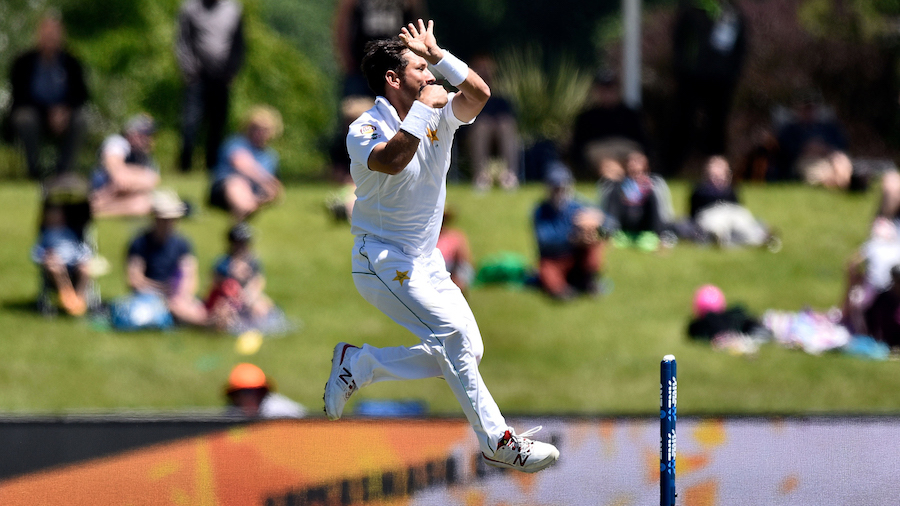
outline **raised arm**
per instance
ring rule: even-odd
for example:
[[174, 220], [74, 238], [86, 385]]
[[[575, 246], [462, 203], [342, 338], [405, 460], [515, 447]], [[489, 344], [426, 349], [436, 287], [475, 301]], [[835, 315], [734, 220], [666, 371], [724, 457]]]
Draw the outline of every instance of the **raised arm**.
[[466, 122], [470, 121], [478, 115], [491, 95], [490, 88], [478, 74], [472, 70], [463, 62], [438, 46], [433, 32], [434, 22], [430, 19], [427, 25], [419, 18], [417, 26], [412, 23], [401, 29], [400, 38], [412, 52], [422, 57], [443, 74], [450, 84], [457, 87], [460, 91], [454, 98], [453, 107], [454, 115], [460, 120]]

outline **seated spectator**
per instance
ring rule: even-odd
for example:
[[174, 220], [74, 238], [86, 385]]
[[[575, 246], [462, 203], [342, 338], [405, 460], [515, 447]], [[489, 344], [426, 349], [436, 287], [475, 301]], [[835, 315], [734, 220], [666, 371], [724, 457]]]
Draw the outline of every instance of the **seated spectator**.
[[152, 227], [134, 239], [129, 246], [127, 254], [127, 281], [130, 288], [135, 292], [154, 295], [164, 300], [166, 306], [176, 320], [192, 325], [205, 326], [208, 320], [207, 312], [202, 302], [195, 297], [198, 279], [197, 264], [190, 242], [175, 230], [178, 219], [184, 216], [187, 207], [176, 194], [169, 190], [158, 190], [153, 193], [151, 208], [154, 219]]
[[723, 156], [714, 156], [709, 158], [704, 168], [703, 178], [695, 187], [690, 198], [690, 217], [686, 231], [681, 231], [681, 235], [702, 241], [715, 240], [719, 245], [726, 246], [744, 245], [757, 246], [768, 244], [771, 250], [780, 246], [780, 242], [772, 235], [767, 227], [753, 217], [752, 213], [740, 204], [732, 183], [732, 173], [728, 162]]
[[885, 218], [894, 223], [894, 225], [900, 227], [900, 173], [896, 170], [889, 170], [882, 175], [881, 198], [877, 216]]
[[[38, 26], [36, 47], [19, 56], [12, 64], [10, 75], [12, 91], [12, 103], [10, 111], [10, 122], [16, 137], [22, 142], [25, 152], [29, 175], [35, 178], [42, 178], [52, 171], [59, 175], [72, 171], [87, 130], [83, 106], [89, 97], [81, 63], [72, 55], [64, 49], [64, 27], [58, 15], [49, 14], [43, 17]], [[57, 145], [58, 153], [54, 168], [40, 167], [41, 142], [51, 140]]]
[[128, 120], [121, 134], [111, 135], [105, 139], [100, 149], [99, 164], [92, 177], [91, 207], [93, 215], [97, 217], [138, 216], [149, 214], [151, 209], [151, 195], [159, 180], [159, 170], [152, 157], [153, 137], [156, 128], [153, 120], [148, 114], [140, 114]]
[[261, 264], [252, 249], [252, 229], [247, 223], [239, 223], [231, 228], [228, 234], [228, 250], [226, 254], [218, 258], [215, 264], [213, 285], [205, 304], [210, 316], [211, 324], [218, 329], [238, 333], [251, 329], [267, 330], [269, 319], [275, 307], [272, 301], [264, 293], [266, 283]]
[[352, 211], [356, 198], [355, 191], [356, 187], [350, 173], [350, 159], [346, 145], [346, 141], [349, 125], [370, 108], [374, 106], [374, 100], [368, 97], [352, 96], [341, 100], [341, 123], [329, 147], [329, 155], [331, 163], [330, 180], [341, 185], [340, 189], [330, 194], [326, 200], [326, 207], [335, 219], [339, 221], [349, 221], [352, 216]]
[[876, 295], [870, 306], [865, 312], [866, 334], [882, 342], [895, 349], [900, 347], [900, 265], [896, 265], [890, 269], [891, 281], [889, 286]]
[[888, 218], [878, 217], [873, 223], [869, 238], [850, 259], [847, 270], [847, 286], [844, 296], [842, 312], [842, 323], [852, 332], [858, 334], [867, 334], [865, 314], [878, 294], [889, 289], [892, 281], [891, 269], [900, 264], [900, 235], [896, 226]]
[[274, 386], [259, 367], [249, 363], [240, 363], [234, 367], [230, 373], [225, 392], [228, 404], [225, 415], [253, 418], [302, 418], [305, 414], [304, 407], [283, 395], [274, 392]]
[[761, 182], [778, 179], [777, 168], [778, 144], [775, 133], [769, 126], [755, 126], [750, 135], [751, 146], [743, 158], [742, 163], [735, 172], [735, 179], [739, 181], [752, 181]]
[[273, 108], [266, 106], [256, 106], [249, 111], [245, 122], [244, 133], [232, 136], [222, 146], [214, 172], [210, 195], [210, 204], [230, 212], [236, 222], [244, 221], [262, 206], [271, 203], [283, 193], [283, 188], [276, 176], [279, 155], [268, 145], [270, 141], [280, 135], [283, 127], [280, 114]]
[[[521, 148], [515, 112], [511, 103], [501, 95], [493, 93], [478, 116], [478, 120], [466, 129], [465, 133], [470, 161], [472, 165], [475, 188], [482, 191], [489, 189], [496, 179], [499, 186], [506, 190], [514, 190], [519, 186], [518, 176], [520, 165], [520, 152]], [[472, 59], [471, 66], [490, 86], [493, 82], [496, 70], [496, 63], [490, 55], [482, 54]], [[496, 153], [497, 163], [494, 170], [491, 160], [492, 151]]]
[[622, 101], [618, 80], [613, 72], [604, 69], [594, 78], [587, 104], [588, 108], [577, 116], [574, 123], [570, 153], [570, 158], [576, 169], [578, 178], [591, 180], [599, 175], [602, 179], [621, 180], [621, 160], [630, 152], [638, 150], [646, 152], [648, 148], [646, 132], [639, 112], [625, 105]]
[[534, 211], [533, 222], [539, 253], [538, 279], [541, 286], [551, 297], [561, 300], [569, 299], [580, 293], [599, 294], [599, 280], [602, 270], [603, 241], [600, 232], [605, 234], [617, 228], [615, 222], [596, 209], [577, 202], [574, 198], [573, 178], [567, 167], [559, 163], [549, 171], [546, 178], [547, 196]]
[[38, 240], [32, 249], [31, 256], [33, 261], [40, 266], [45, 280], [51, 284], [50, 288], [58, 294], [60, 304], [67, 313], [74, 316], [82, 316], [88, 308], [88, 287], [90, 280], [90, 262], [93, 257], [93, 251], [85, 241], [83, 235], [88, 216], [83, 217], [80, 228], [74, 225], [75, 219], [66, 215], [66, 208], [63, 202], [48, 197], [44, 203]]
[[614, 244], [621, 246], [634, 245], [646, 250], [657, 250], [660, 244], [660, 234], [667, 230], [673, 219], [670, 191], [664, 179], [650, 173], [647, 157], [643, 153], [636, 151], [628, 154], [625, 163], [625, 176], [621, 181], [602, 183], [600, 189], [600, 207], [605, 214], [615, 219], [622, 229], [614, 240]]
[[452, 280], [465, 295], [475, 275], [473, 264], [472, 254], [465, 233], [458, 229], [451, 227], [456, 218], [454, 212], [447, 206], [444, 213], [442, 226], [437, 243], [437, 249], [441, 251], [447, 270], [450, 274]]
[[798, 178], [811, 185], [819, 185], [824, 187], [845, 189], [849, 187], [853, 170], [852, 163], [847, 154], [848, 142], [843, 129], [831, 112], [823, 106], [818, 94], [805, 94], [796, 104], [791, 118], [778, 130], [779, 159], [778, 166], [781, 179]]

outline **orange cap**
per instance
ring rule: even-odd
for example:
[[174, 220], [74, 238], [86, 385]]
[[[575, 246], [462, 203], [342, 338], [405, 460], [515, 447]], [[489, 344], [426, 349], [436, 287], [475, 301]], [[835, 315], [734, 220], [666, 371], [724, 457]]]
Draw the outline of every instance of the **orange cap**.
[[229, 376], [227, 391], [231, 392], [242, 389], [267, 388], [268, 384], [266, 377], [263, 371], [255, 365], [248, 363], [241, 363], [233, 368]]

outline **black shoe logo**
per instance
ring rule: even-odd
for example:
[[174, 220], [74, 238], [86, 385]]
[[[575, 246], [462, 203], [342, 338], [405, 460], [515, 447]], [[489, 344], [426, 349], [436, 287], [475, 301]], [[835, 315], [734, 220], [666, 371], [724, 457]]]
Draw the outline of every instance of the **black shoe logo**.
[[344, 382], [351, 390], [356, 387], [355, 382], [352, 378], [352, 375], [349, 370], [345, 367], [342, 368], [342, 373], [338, 376], [340, 380]]

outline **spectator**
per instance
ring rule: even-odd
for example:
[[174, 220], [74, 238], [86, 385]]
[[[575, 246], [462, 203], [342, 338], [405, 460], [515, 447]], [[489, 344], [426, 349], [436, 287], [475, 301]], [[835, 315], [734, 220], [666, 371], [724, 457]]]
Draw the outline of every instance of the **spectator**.
[[252, 229], [245, 223], [239, 223], [231, 228], [228, 234], [228, 250], [226, 254], [218, 258], [215, 264], [213, 285], [205, 304], [210, 316], [211, 324], [219, 330], [227, 330], [237, 333], [252, 329], [266, 328], [266, 320], [274, 308], [274, 304], [264, 293], [266, 283], [261, 264], [251, 247]]
[[453, 210], [447, 207], [444, 212], [441, 230], [438, 238], [436, 248], [440, 250], [452, 281], [456, 284], [465, 295], [475, 275], [472, 255], [466, 235], [461, 230], [451, 227], [456, 218]]
[[723, 156], [714, 156], [709, 158], [704, 168], [704, 177], [695, 187], [690, 198], [690, 208], [689, 233], [684, 235], [703, 241], [714, 240], [721, 246], [745, 245], [758, 246], [767, 245], [772, 252], [780, 248], [780, 242], [764, 225], [754, 218], [751, 212], [740, 204], [732, 183], [732, 173], [728, 162]]
[[185, 0], [180, 9], [176, 31], [175, 52], [185, 83], [185, 90], [182, 114], [182, 146], [179, 163], [180, 169], [186, 173], [192, 169], [193, 152], [204, 118], [207, 126], [205, 161], [208, 171], [216, 167], [218, 150], [221, 145], [229, 116], [230, 92], [233, 81], [243, 64], [245, 53], [242, 4], [235, 0]]
[[43, 278], [58, 295], [61, 306], [69, 315], [82, 316], [88, 308], [88, 287], [91, 279], [90, 274], [89, 263], [93, 256], [92, 248], [84, 241], [83, 233], [89, 219], [89, 213], [82, 213], [83, 216], [67, 216], [65, 200], [56, 199], [50, 194], [44, 201], [39, 237], [31, 252], [31, 259], [41, 267]]
[[249, 112], [245, 121], [244, 134], [237, 134], [226, 140], [221, 149], [218, 164], [215, 168], [210, 193], [210, 203], [231, 213], [236, 223], [244, 221], [264, 205], [272, 202], [283, 194], [283, 188], [276, 176], [278, 165], [278, 155], [269, 145], [270, 141], [281, 134], [283, 126], [280, 114], [273, 108], [266, 106], [255, 106]]
[[888, 218], [880, 217], [873, 222], [869, 238], [851, 258], [848, 263], [847, 276], [847, 288], [844, 295], [842, 323], [853, 333], [866, 334], [866, 313], [878, 294], [889, 289], [892, 281], [891, 269], [900, 264], [900, 235], [895, 225]]
[[739, 204], [738, 198], [732, 184], [732, 173], [728, 162], [723, 156], [714, 156], [709, 158], [704, 168], [703, 179], [695, 186], [690, 198], [690, 208], [689, 213], [692, 220], [696, 220], [699, 213], [703, 210], [720, 203], [726, 203]]
[[641, 117], [639, 112], [629, 107], [622, 102], [619, 84], [614, 73], [603, 69], [595, 76], [588, 100], [588, 107], [577, 116], [574, 123], [570, 153], [570, 158], [576, 169], [579, 179], [593, 179], [597, 177], [618, 181], [624, 176], [620, 161], [627, 153], [637, 150], [648, 151], [648, 141]]
[[[518, 176], [521, 147], [515, 113], [512, 105], [507, 99], [493, 92], [478, 117], [478, 121], [474, 123], [465, 130], [469, 157], [473, 170], [474, 185], [477, 190], [484, 191], [490, 188], [496, 178], [500, 187], [506, 190], [515, 190], [518, 186]], [[496, 68], [496, 63], [490, 55], [485, 54], [474, 57], [471, 67], [489, 86], [493, 85]], [[491, 158], [492, 148], [496, 150], [499, 161], [497, 170], [492, 169]]]
[[600, 186], [600, 206], [602, 211], [613, 218], [620, 224], [621, 230], [613, 242], [619, 246], [627, 246], [633, 244], [644, 250], [656, 250], [659, 246], [661, 233], [668, 230], [669, 225], [673, 219], [674, 212], [671, 207], [671, 199], [669, 189], [664, 179], [650, 173], [647, 157], [642, 152], [630, 152], [625, 161], [625, 178], [618, 182], [608, 182]]
[[331, 163], [331, 180], [341, 185], [340, 189], [328, 196], [326, 200], [326, 206], [333, 216], [340, 221], [349, 221], [351, 217], [356, 198], [355, 191], [356, 187], [350, 173], [350, 159], [346, 147], [346, 137], [351, 123], [374, 105], [374, 100], [368, 97], [353, 96], [342, 99], [341, 104], [341, 123], [330, 145], [329, 152]]
[[128, 249], [127, 256], [127, 281], [130, 288], [135, 292], [155, 295], [164, 300], [166, 306], [176, 320], [192, 325], [205, 326], [208, 320], [206, 308], [195, 296], [198, 280], [197, 261], [189, 241], [175, 231], [177, 220], [185, 214], [186, 206], [172, 190], [156, 190], [153, 195], [151, 207], [154, 218], [153, 226], [133, 240]]
[[599, 294], [599, 279], [602, 269], [603, 242], [599, 232], [615, 228], [613, 221], [596, 209], [581, 204], [574, 199], [573, 178], [567, 167], [559, 164], [551, 168], [546, 178], [547, 198], [539, 204], [534, 214], [533, 223], [540, 256], [538, 274], [539, 284], [551, 297], [561, 300], [569, 299], [580, 293]]
[[900, 265], [896, 265], [890, 269], [891, 284], [876, 296], [871, 305], [865, 312], [865, 317], [867, 334], [895, 349], [900, 347]]
[[81, 62], [64, 49], [64, 27], [58, 15], [43, 16], [38, 26], [36, 47], [19, 56], [12, 64], [10, 75], [12, 91], [12, 103], [10, 111], [10, 120], [16, 136], [22, 142], [25, 152], [29, 175], [36, 178], [46, 177], [51, 170], [41, 166], [40, 153], [41, 142], [50, 138], [57, 144], [58, 152], [54, 170], [56, 174], [71, 173], [86, 132], [86, 119], [82, 108], [89, 97]]
[[852, 163], [846, 153], [848, 144], [844, 131], [831, 112], [822, 105], [820, 96], [816, 93], [807, 93], [802, 96], [795, 105], [792, 116], [779, 130], [777, 136], [779, 148], [778, 167], [780, 180], [798, 178], [811, 185], [818, 185], [828, 188], [838, 188], [845, 189], [849, 187], [853, 170]]
[[402, 27], [421, 18], [426, 18], [424, 2], [420, 0], [340, 0], [337, 6], [333, 33], [335, 38], [334, 43], [343, 75], [342, 97], [355, 96], [369, 96], [374, 99], [375, 95], [369, 87], [360, 67], [366, 44], [370, 41], [396, 36], [398, 27]]
[[276, 393], [272, 383], [258, 366], [248, 363], [240, 363], [234, 367], [230, 373], [225, 392], [228, 403], [226, 414], [232, 416], [240, 416], [250, 418], [301, 418], [306, 415], [304, 407], [283, 395]]
[[[728, 124], [734, 94], [746, 55], [747, 37], [744, 16], [732, 0], [715, 0], [703, 1], [681, 0], [674, 28], [673, 48], [674, 68], [676, 80], [676, 94], [665, 156], [665, 174], [676, 175], [695, 147], [705, 156], [726, 153]], [[698, 124], [698, 118], [702, 118], [703, 124]]]
[[99, 164], [92, 177], [91, 207], [94, 216], [99, 217], [126, 216], [139, 216], [149, 214], [151, 209], [151, 195], [159, 180], [159, 169], [152, 157], [153, 144], [156, 127], [152, 117], [146, 114], [139, 114], [128, 120], [121, 134], [114, 134], [105, 139], [100, 149]]
[[884, 173], [882, 180], [881, 200], [879, 205], [878, 216], [888, 219], [896, 226], [900, 227], [900, 173], [896, 170], [889, 170]]

